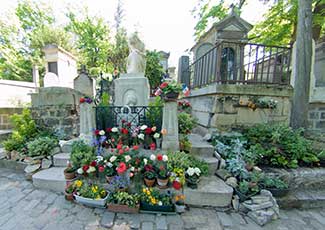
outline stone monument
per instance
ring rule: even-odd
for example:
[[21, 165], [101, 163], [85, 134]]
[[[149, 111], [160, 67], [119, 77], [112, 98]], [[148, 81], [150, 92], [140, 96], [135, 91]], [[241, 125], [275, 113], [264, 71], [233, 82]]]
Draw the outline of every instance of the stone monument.
[[114, 106], [147, 106], [149, 98], [149, 84], [148, 80], [144, 75], [146, 63], [145, 56], [145, 47], [143, 42], [138, 37], [137, 33], [133, 33], [129, 38], [130, 53], [128, 57], [127, 64], [127, 74], [121, 74], [121, 78], [114, 80], [115, 88], [115, 97]]

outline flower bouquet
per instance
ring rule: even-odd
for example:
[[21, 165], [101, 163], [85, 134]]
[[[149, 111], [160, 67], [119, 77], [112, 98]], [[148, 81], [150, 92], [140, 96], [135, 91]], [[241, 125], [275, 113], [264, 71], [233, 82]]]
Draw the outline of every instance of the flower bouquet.
[[175, 81], [164, 81], [159, 87], [155, 93], [156, 96], [162, 96], [162, 98], [166, 101], [176, 101], [179, 95], [182, 91], [182, 86]]
[[106, 203], [106, 200], [108, 196], [108, 194], [106, 190], [98, 185], [94, 184], [88, 183], [82, 180], [76, 180], [74, 183], [75, 191], [74, 196], [76, 201], [82, 204], [93, 207], [104, 207]]
[[129, 194], [126, 192], [118, 192], [114, 193], [111, 193], [108, 198], [107, 201], [107, 209], [112, 212], [116, 212], [133, 213], [138, 213], [139, 211], [140, 204], [139, 203], [139, 195], [137, 194]]

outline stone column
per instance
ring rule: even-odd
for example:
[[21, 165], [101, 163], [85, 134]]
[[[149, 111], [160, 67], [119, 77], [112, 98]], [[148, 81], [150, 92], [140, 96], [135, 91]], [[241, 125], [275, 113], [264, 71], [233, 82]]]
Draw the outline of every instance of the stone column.
[[167, 130], [167, 134], [163, 137], [162, 144], [162, 149], [165, 150], [179, 150], [179, 146], [178, 127], [177, 106], [177, 101], [166, 101], [163, 110], [163, 119], [162, 128]]
[[189, 63], [189, 56], [182, 56], [179, 58], [178, 71], [178, 81], [179, 83], [183, 83], [187, 85], [188, 87], [190, 84], [190, 80]]
[[94, 130], [96, 129], [95, 112], [92, 104], [85, 103], [81, 103], [83, 104], [80, 104], [80, 138], [81, 138], [88, 142], [89, 141], [91, 141], [93, 133]]

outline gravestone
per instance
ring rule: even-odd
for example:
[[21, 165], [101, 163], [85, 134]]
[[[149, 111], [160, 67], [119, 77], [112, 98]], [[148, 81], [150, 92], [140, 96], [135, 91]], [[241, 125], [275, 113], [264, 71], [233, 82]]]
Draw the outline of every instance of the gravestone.
[[49, 72], [45, 74], [44, 81], [44, 87], [53, 87], [60, 86], [60, 82], [58, 77], [55, 73]]
[[92, 97], [94, 96], [95, 88], [95, 81], [90, 77], [89, 76], [85, 68], [85, 66], [84, 65], [80, 71], [80, 73], [77, 78], [74, 79], [74, 89], [90, 97]]
[[143, 43], [138, 37], [135, 32], [129, 39], [129, 44], [131, 52], [128, 57], [127, 68], [127, 74], [121, 74], [121, 78], [115, 80], [114, 83], [115, 87], [114, 92], [115, 99], [114, 104], [116, 106], [147, 106], [149, 99], [149, 84], [148, 79], [144, 76], [145, 66], [145, 48]]

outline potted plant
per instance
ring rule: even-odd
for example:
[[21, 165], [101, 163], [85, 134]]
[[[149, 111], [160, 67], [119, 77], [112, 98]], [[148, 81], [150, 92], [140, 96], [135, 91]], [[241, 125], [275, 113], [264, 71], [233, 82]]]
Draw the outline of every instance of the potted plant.
[[161, 95], [164, 100], [167, 101], [171, 101], [169, 100], [176, 101], [178, 97], [182, 90], [182, 86], [175, 81], [164, 81], [159, 87], [155, 94], [157, 95]]
[[184, 213], [185, 211], [185, 195], [183, 194], [178, 194], [177, 196], [176, 194], [174, 198], [175, 202], [175, 208], [177, 213]]
[[276, 197], [282, 197], [286, 195], [289, 191], [289, 189], [288, 184], [284, 181], [278, 178], [274, 178], [266, 176], [265, 176], [261, 182], [261, 187], [268, 190]]
[[191, 189], [196, 189], [198, 184], [201, 172], [201, 170], [199, 168], [195, 167], [196, 168], [190, 167], [186, 170], [185, 175], [185, 179], [188, 187], [193, 188]]
[[71, 184], [65, 188], [65, 199], [69, 201], [72, 201], [74, 198], [73, 193], [75, 189], [74, 186], [74, 184]]
[[172, 202], [172, 194], [166, 193], [160, 193], [160, 191], [156, 189], [152, 188], [146, 188], [148, 187], [144, 188], [143, 188], [140, 194], [140, 208], [141, 210], [157, 212], [162, 213], [174, 212], [175, 208]]
[[156, 173], [153, 171], [145, 171], [144, 175], [144, 179], [145, 185], [149, 187], [153, 187], [155, 183], [156, 179]]
[[108, 181], [106, 182], [110, 184], [110, 183], [116, 174], [116, 172], [114, 168], [113, 169], [113, 164], [109, 163], [109, 166], [108, 164], [106, 168], [105, 166], [105, 172], [104, 170], [106, 181]]
[[66, 180], [71, 180], [75, 178], [76, 176], [76, 168], [72, 167], [71, 163], [69, 161], [67, 167], [64, 171], [64, 175]]
[[128, 191], [130, 183], [130, 179], [129, 174], [126, 173], [122, 175], [115, 175], [110, 182], [110, 190], [114, 192], [124, 192]]
[[157, 183], [160, 188], [166, 188], [168, 184], [169, 179], [168, 177], [169, 175], [167, 169], [164, 165], [160, 165], [158, 170], [157, 177]]
[[241, 180], [243, 181], [239, 182], [238, 188], [235, 188], [235, 193], [238, 195], [240, 202], [243, 202], [251, 197], [255, 195], [259, 192], [259, 188], [258, 185], [256, 185], [252, 186], [249, 181], [245, 180]]
[[192, 147], [192, 145], [190, 141], [189, 140], [187, 135], [183, 134], [179, 141], [180, 152], [181, 151], [183, 151], [189, 153]]
[[119, 192], [115, 193], [111, 193], [108, 198], [107, 201], [107, 209], [112, 212], [116, 212], [133, 213], [138, 213], [139, 211], [140, 206], [139, 201], [139, 195], [137, 194], [129, 194], [126, 192]]
[[86, 181], [80, 180], [76, 180], [74, 183], [75, 190], [74, 197], [76, 201], [82, 204], [93, 207], [103, 207], [105, 206], [108, 195], [107, 191], [103, 188], [93, 183], [87, 183]]

